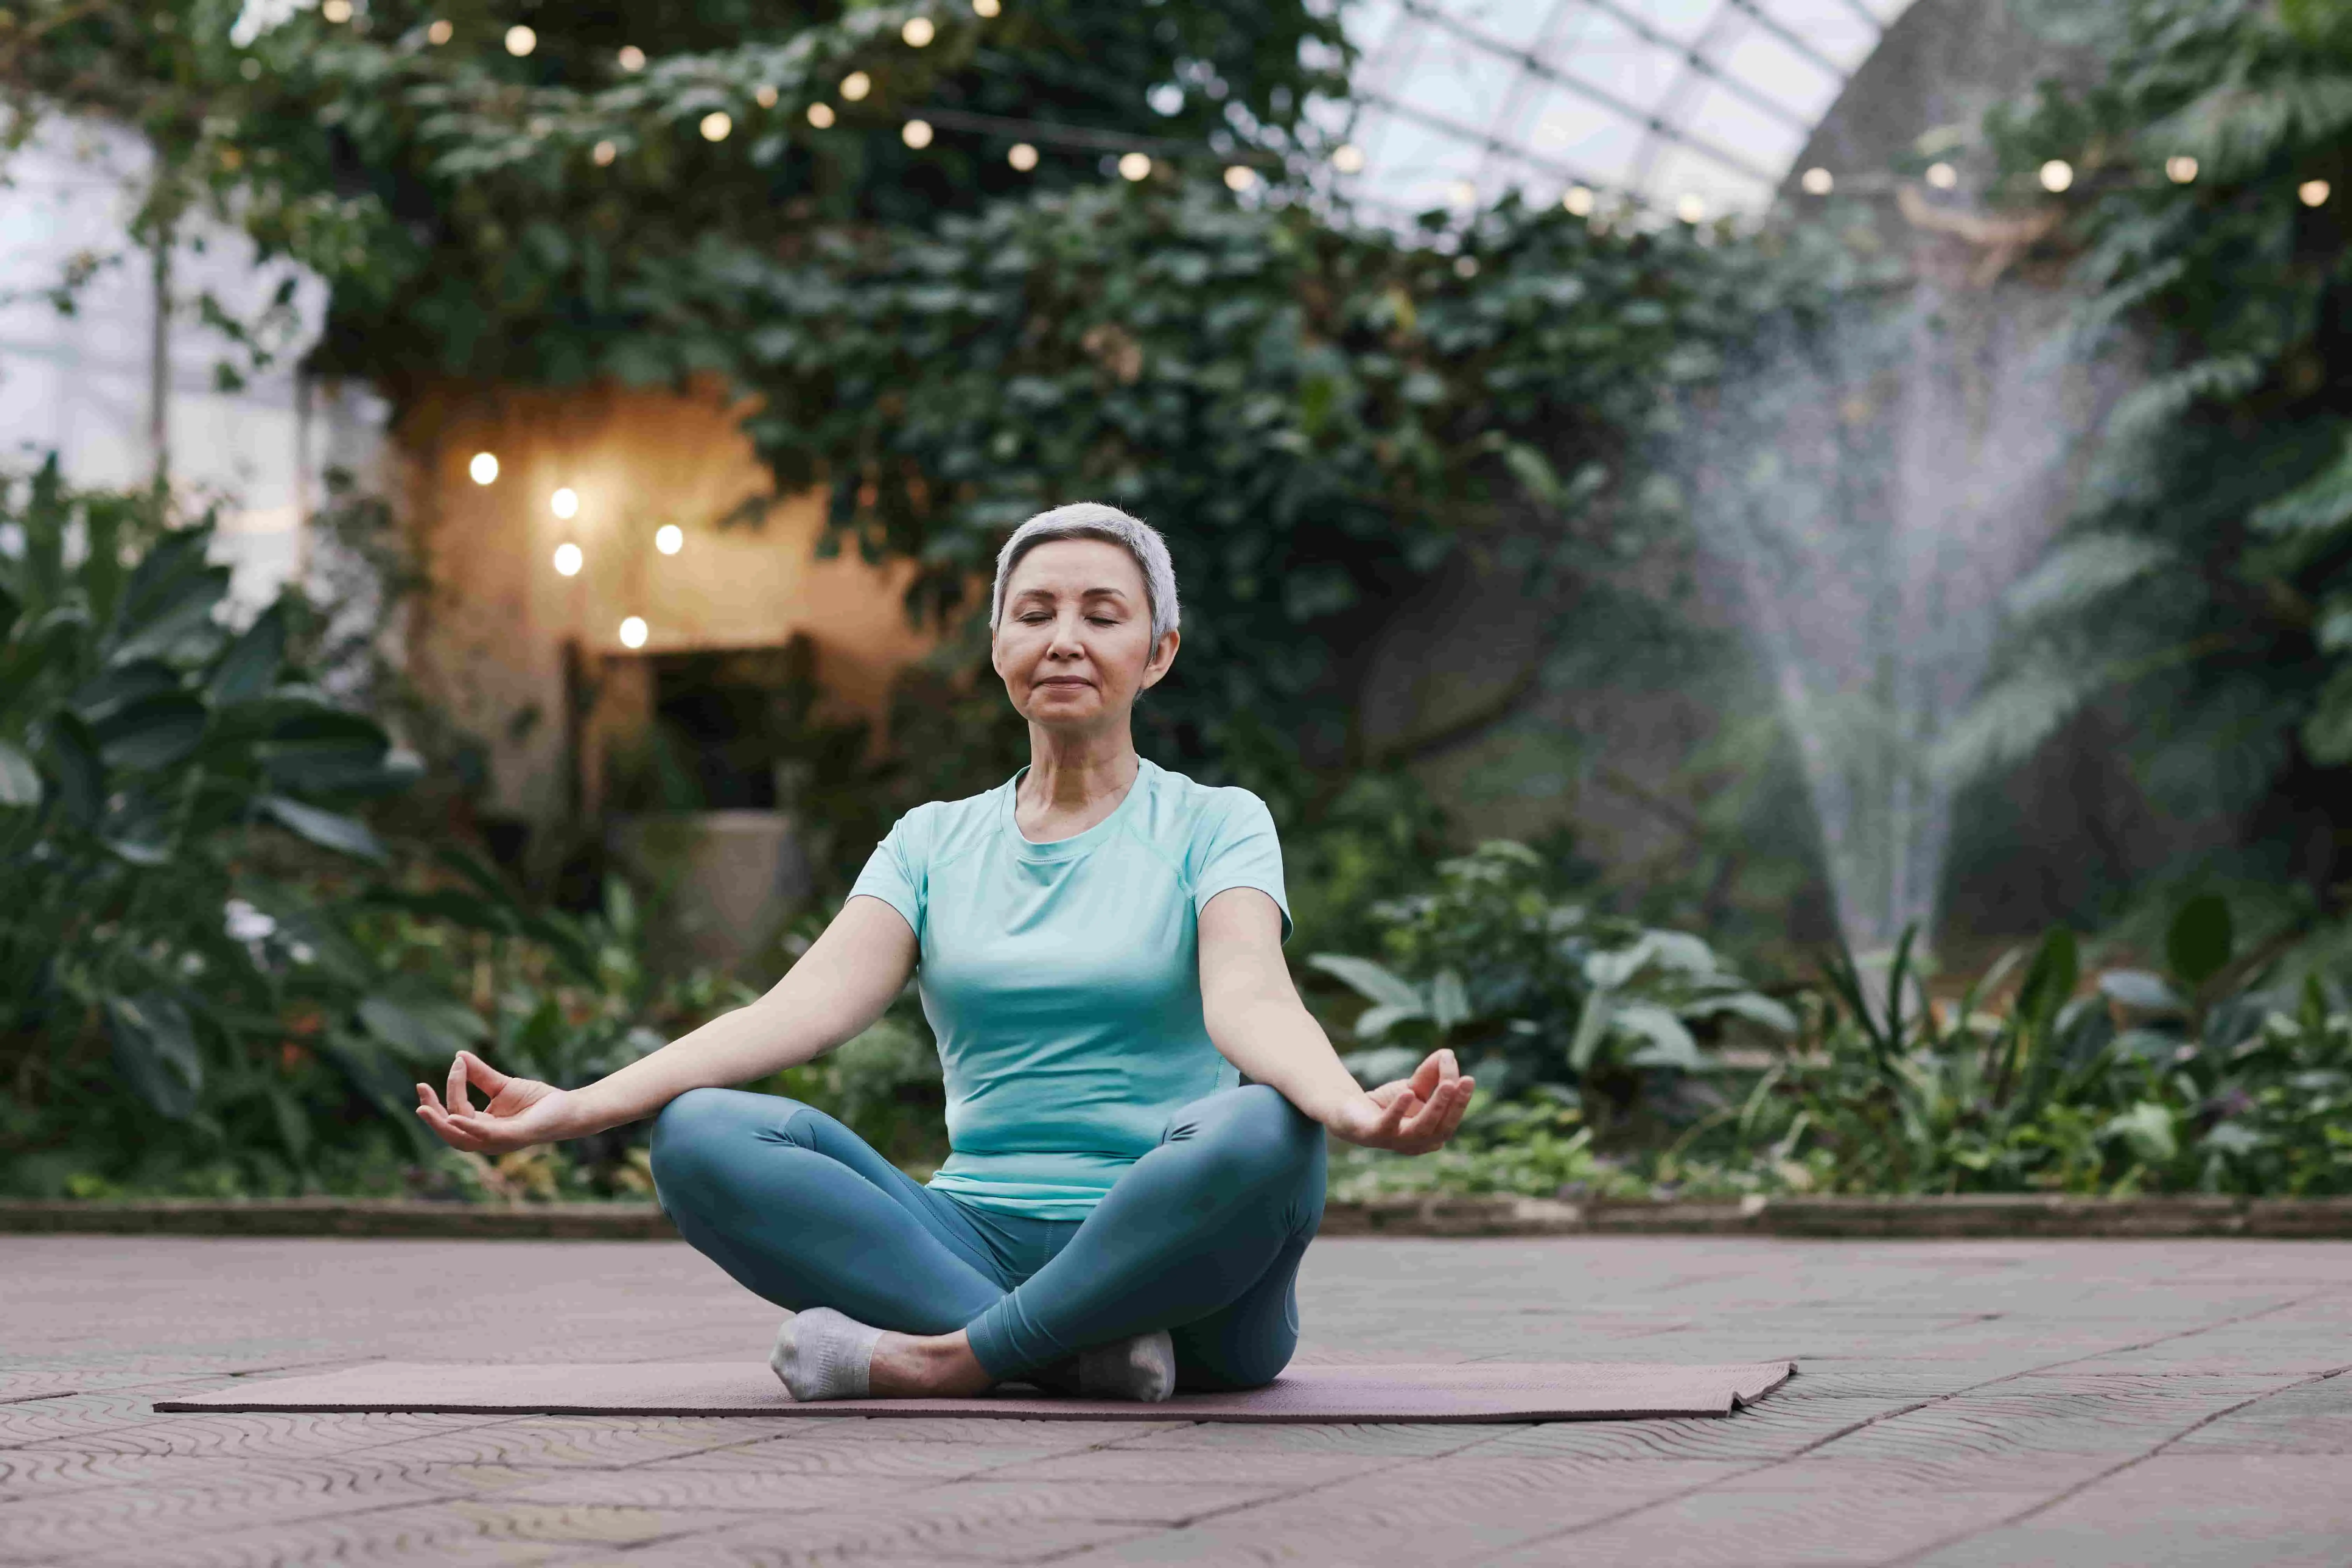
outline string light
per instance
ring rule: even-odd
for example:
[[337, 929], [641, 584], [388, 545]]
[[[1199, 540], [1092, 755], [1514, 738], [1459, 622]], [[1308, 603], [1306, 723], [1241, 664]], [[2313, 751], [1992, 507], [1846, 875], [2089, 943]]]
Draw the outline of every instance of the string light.
[[1344, 143], [1334, 150], [1331, 158], [1332, 166], [1341, 174], [1351, 174], [1359, 172], [1364, 167], [1365, 160], [1362, 151], [1351, 143]]
[[1948, 163], [1937, 162], [1928, 166], [1925, 176], [1928, 184], [1936, 189], [1948, 191], [1955, 188], [1958, 183], [1957, 171]]
[[618, 629], [619, 641], [626, 647], [635, 649], [644, 647], [648, 637], [648, 624], [640, 616], [631, 616], [622, 621]]
[[1830, 195], [1834, 187], [1834, 176], [1827, 168], [1818, 166], [1805, 171], [1801, 178], [1801, 188], [1809, 195], [1821, 196]]
[[1118, 173], [1129, 182], [1139, 182], [1151, 174], [1152, 163], [1149, 155], [1139, 152], [1131, 152], [1121, 156], [1118, 162]]
[[567, 487], [555, 489], [551, 498], [551, 510], [557, 518], [568, 521], [577, 516], [580, 509], [580, 501], [577, 493], [572, 489]]
[[603, 140], [596, 142], [592, 152], [593, 162], [598, 166], [608, 166], [614, 162], [617, 155], [617, 145], [610, 140]]
[[323, 0], [320, 9], [321, 17], [328, 23], [338, 25], [347, 23], [352, 19], [353, 9], [350, 0]]
[[2051, 194], [2060, 194], [2069, 189], [2074, 182], [2074, 172], [2071, 164], [2063, 160], [2053, 159], [2043, 163], [2039, 171], [2040, 184]]
[[1694, 193], [1685, 195], [1678, 199], [1676, 205], [1676, 215], [1683, 223], [1696, 225], [1703, 221], [1707, 214], [1704, 198]]
[[984, 19], [992, 19], [999, 16], [1001, 12], [1000, 0], [971, 0], [971, 7], [975, 15]]
[[714, 143], [725, 140], [733, 128], [731, 119], [725, 111], [714, 110], [703, 117], [699, 123], [699, 132], [704, 139]]
[[494, 453], [481, 450], [473, 456], [468, 465], [469, 477], [479, 486], [488, 486], [496, 480], [499, 472], [499, 461]]
[[779, 94], [778, 89], [774, 85], [763, 83], [754, 87], [754, 100], [761, 109], [772, 109], [778, 101]]
[[870, 77], [863, 71], [856, 71], [845, 78], [840, 84], [840, 94], [845, 101], [856, 102], [862, 101], [870, 92], [872, 85]]
[[504, 46], [510, 56], [520, 58], [529, 56], [536, 48], [537, 36], [532, 27], [519, 24], [509, 27], [504, 37]]
[[821, 101], [810, 103], [805, 114], [810, 124], [819, 129], [830, 128], [835, 121], [835, 114], [830, 106]]
[[665, 524], [657, 530], [655, 541], [656, 549], [664, 555], [677, 555], [682, 549], [684, 542], [683, 530], [677, 524]]
[[926, 16], [917, 16], [907, 20], [901, 30], [901, 37], [909, 47], [925, 48], [935, 37], [934, 24]]
[[1571, 187], [1562, 197], [1562, 206], [1570, 215], [1580, 217], [1588, 216], [1592, 213], [1595, 204], [1595, 194], [1590, 189], [1580, 184]]
[[1039, 153], [1034, 145], [1024, 142], [1013, 144], [1008, 153], [1008, 163], [1017, 172], [1026, 173], [1035, 169], [1039, 161]]
[[426, 28], [427, 42], [435, 46], [446, 45], [454, 35], [454, 26], [446, 19], [436, 19]]
[[2198, 160], [2192, 156], [2176, 155], [2166, 160], [2165, 168], [2168, 178], [2177, 184], [2188, 184], [2196, 179], [2200, 167]]
[[644, 51], [635, 45], [625, 46], [618, 51], [617, 59], [619, 66], [625, 72], [635, 73], [642, 70], [646, 63], [646, 57]]
[[2298, 187], [2297, 195], [2304, 205], [2315, 208], [2325, 205], [2329, 198], [2331, 188], [2329, 183], [2324, 180], [2314, 179], [2304, 183]]
[[577, 575], [584, 563], [583, 552], [577, 543], [566, 542], [558, 545], [553, 553], [553, 567], [559, 574], [567, 578]]
[[1223, 181], [1229, 189], [1236, 193], [1246, 191], [1255, 184], [1258, 177], [1255, 170], [1245, 165], [1236, 165], [1227, 167], [1223, 172]]
[[929, 146], [933, 139], [933, 129], [928, 121], [918, 119], [907, 121], [902, 129], [902, 142], [911, 149], [919, 150]]

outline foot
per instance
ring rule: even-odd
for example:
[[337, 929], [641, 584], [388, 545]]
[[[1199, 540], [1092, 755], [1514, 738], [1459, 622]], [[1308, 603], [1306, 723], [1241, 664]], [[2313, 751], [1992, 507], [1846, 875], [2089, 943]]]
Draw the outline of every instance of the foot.
[[1164, 1330], [1084, 1350], [1075, 1356], [1029, 1374], [1032, 1381], [1054, 1391], [1083, 1397], [1156, 1403], [1169, 1399], [1175, 1388], [1175, 1361], [1171, 1336]]
[[769, 1363], [793, 1397], [798, 1402], [869, 1397], [872, 1360], [884, 1331], [861, 1323], [833, 1309], [817, 1308], [793, 1314], [781, 1327]]

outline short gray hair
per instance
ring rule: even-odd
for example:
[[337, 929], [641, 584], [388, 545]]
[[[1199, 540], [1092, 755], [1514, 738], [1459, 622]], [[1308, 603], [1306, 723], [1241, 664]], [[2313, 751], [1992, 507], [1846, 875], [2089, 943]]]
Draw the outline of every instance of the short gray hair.
[[1135, 559], [1143, 575], [1150, 614], [1153, 644], [1180, 626], [1178, 589], [1171, 558], [1163, 537], [1150, 526], [1114, 507], [1099, 502], [1075, 502], [1034, 515], [1018, 527], [999, 552], [988, 626], [993, 635], [1001, 623], [1007, 584], [1013, 567], [1025, 553], [1040, 544], [1072, 538], [1097, 539], [1120, 545]]

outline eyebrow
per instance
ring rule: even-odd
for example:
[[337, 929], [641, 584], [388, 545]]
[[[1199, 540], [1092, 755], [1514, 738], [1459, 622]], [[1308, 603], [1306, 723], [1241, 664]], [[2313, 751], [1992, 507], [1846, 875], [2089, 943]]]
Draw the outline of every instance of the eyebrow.
[[[1083, 599], [1108, 595], [1124, 600], [1128, 596], [1123, 589], [1110, 585], [1098, 585], [1081, 590], [1078, 596]], [[1054, 595], [1051, 590], [1037, 585], [1022, 590], [1012, 597], [1014, 604], [1032, 599], [1052, 600]]]

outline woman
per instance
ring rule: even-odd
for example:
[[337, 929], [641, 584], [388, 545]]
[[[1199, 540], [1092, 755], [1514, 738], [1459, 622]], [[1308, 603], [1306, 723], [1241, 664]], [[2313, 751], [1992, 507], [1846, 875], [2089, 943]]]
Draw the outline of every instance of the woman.
[[[420, 1083], [418, 1114], [452, 1146], [489, 1154], [604, 1130], [656, 1113], [652, 1168], [662, 1202], [688, 1240], [751, 1290], [791, 1310], [771, 1361], [796, 1399], [970, 1394], [1011, 1379], [1108, 1397], [1162, 1400], [1177, 1388], [1244, 1389], [1272, 1381], [1297, 1338], [1294, 1278], [1322, 1213], [1325, 1131], [1361, 1145], [1422, 1153], [1452, 1136], [1475, 1087], [1443, 1049], [1407, 1078], [1367, 1092], [1355, 1082], [1295, 993], [1279, 949], [1288, 929], [1278, 843], [1266, 807], [1246, 790], [1205, 788], [1139, 758], [1130, 733], [1135, 699], [1166, 676], [1179, 647], [1177, 586], [1160, 535], [1114, 508], [1087, 502], [1046, 511], [1019, 528], [1001, 552], [992, 600], [992, 664], [1030, 730], [1031, 764], [988, 795], [911, 811], [877, 848], [836, 919], [770, 994], [589, 1086], [570, 1091], [506, 1076], [467, 1053], [451, 1066], [445, 1101]], [[725, 1089], [809, 1060], [868, 1027], [913, 973], [943, 1058], [952, 1154], [928, 1186], [912, 1182], [834, 1119], [793, 1100]]]

